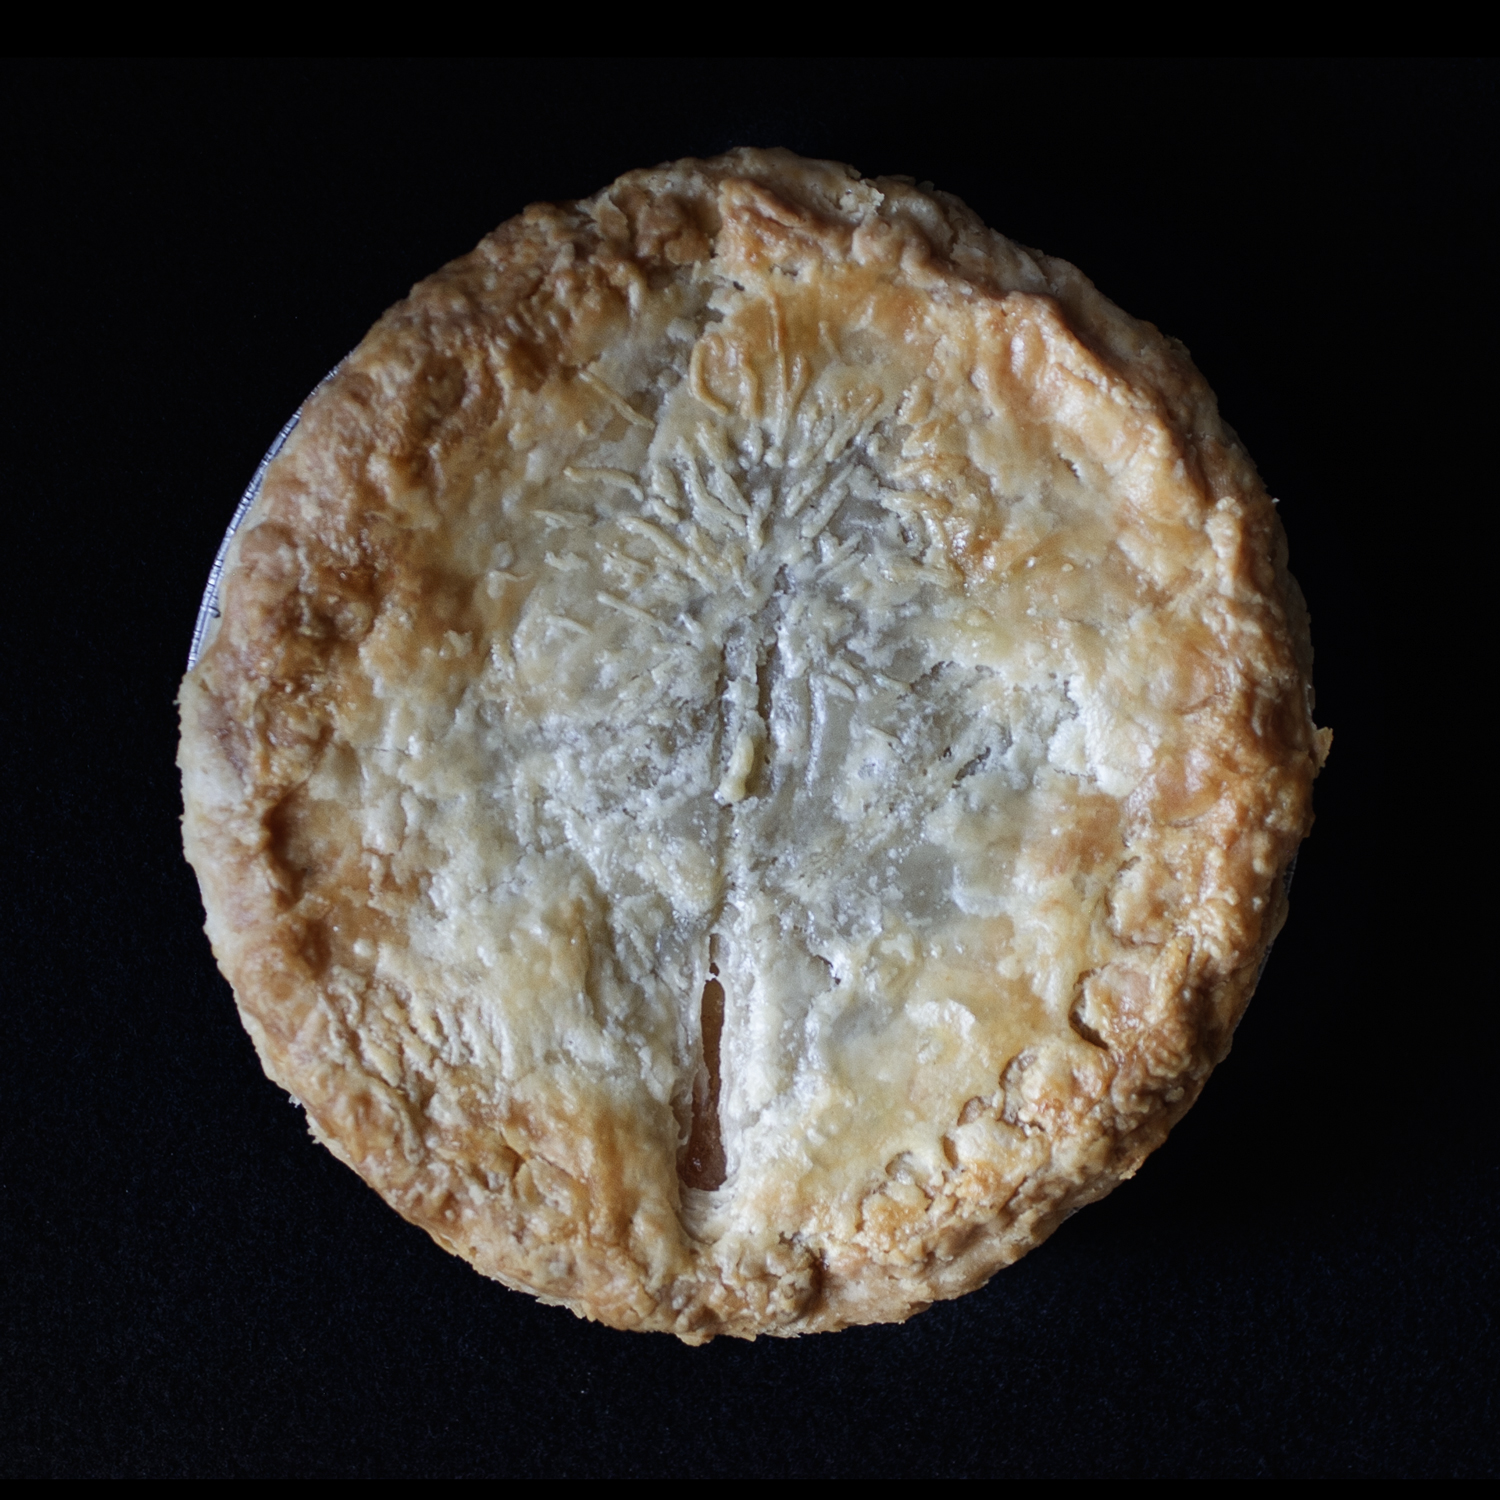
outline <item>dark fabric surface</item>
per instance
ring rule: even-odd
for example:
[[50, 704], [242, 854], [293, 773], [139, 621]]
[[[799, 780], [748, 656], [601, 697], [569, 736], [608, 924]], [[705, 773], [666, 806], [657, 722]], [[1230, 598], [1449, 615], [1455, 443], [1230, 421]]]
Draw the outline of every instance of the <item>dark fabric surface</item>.
[[[0, 78], [4, 208], [4, 793], [7, 852], [0, 1057], [0, 1473], [39, 1476], [1104, 1476], [1481, 1475], [1497, 1468], [1495, 1285], [1500, 1208], [1488, 971], [1491, 738], [1479, 709], [1493, 680], [1495, 67], [1478, 63], [1230, 65], [888, 61], [6, 66]], [[263, 1077], [206, 945], [196, 887], [179, 851], [174, 698], [203, 581], [237, 496], [281, 422], [388, 304], [530, 200], [586, 195], [624, 169], [739, 143], [775, 144], [937, 182], [1011, 236], [1073, 260], [1121, 305], [1186, 341], [1278, 497], [1314, 620], [1320, 718], [1337, 733], [1284, 933], [1228, 1062], [1141, 1176], [979, 1292], [898, 1327], [699, 1349], [595, 1327], [486, 1282], [402, 1221], [306, 1135], [300, 1114]]]

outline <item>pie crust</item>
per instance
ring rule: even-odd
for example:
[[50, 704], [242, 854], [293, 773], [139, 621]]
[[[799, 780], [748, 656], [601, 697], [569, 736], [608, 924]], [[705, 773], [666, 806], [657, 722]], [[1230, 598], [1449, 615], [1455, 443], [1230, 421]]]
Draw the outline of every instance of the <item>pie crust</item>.
[[181, 688], [184, 827], [214, 949], [268, 1074], [304, 1105], [312, 1132], [406, 1217], [489, 1276], [619, 1328], [667, 1330], [690, 1342], [892, 1321], [976, 1287], [1139, 1167], [1223, 1058], [1287, 906], [1282, 879], [1311, 822], [1311, 785], [1332, 737], [1312, 723], [1308, 624], [1272, 501], [1183, 347], [1109, 304], [1074, 267], [1006, 241], [949, 195], [776, 151], [745, 150], [628, 174], [587, 202], [530, 207], [394, 306], [310, 402], [228, 552], [219, 628]]

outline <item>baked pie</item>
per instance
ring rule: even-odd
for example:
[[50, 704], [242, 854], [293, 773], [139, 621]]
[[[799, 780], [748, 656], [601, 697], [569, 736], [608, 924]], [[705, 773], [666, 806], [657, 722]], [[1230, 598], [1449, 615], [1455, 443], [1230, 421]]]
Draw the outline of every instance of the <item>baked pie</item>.
[[200, 880], [214, 949], [268, 1074], [304, 1105], [312, 1132], [400, 1212], [488, 1276], [619, 1328], [666, 1330], [690, 1342], [892, 1321], [976, 1287], [1139, 1167], [1222, 1059], [1286, 909], [1283, 880], [1311, 821], [1310, 789], [1331, 737], [1312, 722], [1308, 623], [1271, 498], [1183, 347], [1112, 306], [1077, 270], [993, 233], [953, 196], [776, 151], [745, 150], [628, 174], [587, 202], [529, 207], [391, 309], [308, 404], [228, 550], [218, 626], [181, 691], [186, 850]]

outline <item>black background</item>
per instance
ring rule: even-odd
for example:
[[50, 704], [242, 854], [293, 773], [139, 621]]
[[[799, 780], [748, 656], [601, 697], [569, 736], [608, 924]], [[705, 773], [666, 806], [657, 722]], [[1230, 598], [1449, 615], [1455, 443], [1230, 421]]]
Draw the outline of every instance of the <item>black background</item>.
[[[1493, 1077], [1490, 731], [1476, 707], [1493, 683], [1495, 67], [1477, 63], [1235, 65], [913, 60], [7, 66], [0, 80], [3, 192], [4, 773], [7, 885], [2, 914], [0, 1472], [21, 1475], [1478, 1475], [1497, 1468], [1495, 1283], [1500, 1222]], [[300, 1114], [263, 1077], [203, 938], [197, 890], [179, 851], [174, 698], [204, 577], [238, 494], [279, 425], [389, 302], [531, 200], [588, 195], [625, 169], [741, 143], [771, 144], [937, 182], [1012, 237], [1075, 261], [1119, 304], [1185, 340], [1281, 501], [1294, 564], [1313, 608], [1320, 718], [1337, 732], [1284, 934], [1226, 1065], [1141, 1176], [979, 1292], [897, 1327], [699, 1349], [596, 1327], [486, 1282], [402, 1221], [306, 1135]]]

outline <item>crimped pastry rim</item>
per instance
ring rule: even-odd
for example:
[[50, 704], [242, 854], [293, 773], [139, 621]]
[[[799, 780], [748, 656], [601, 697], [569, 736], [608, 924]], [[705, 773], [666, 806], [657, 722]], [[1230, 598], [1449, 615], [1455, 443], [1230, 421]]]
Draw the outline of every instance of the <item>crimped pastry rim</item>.
[[[822, 1327], [837, 1327], [852, 1322], [881, 1321], [917, 1310], [923, 1297], [954, 1295], [965, 1288], [935, 1279], [925, 1294], [920, 1276], [903, 1280], [899, 1275], [877, 1299], [878, 1305], [845, 1304], [841, 1312], [831, 1308], [824, 1312], [819, 1311], [818, 1293], [805, 1307], [805, 1318], [800, 1311], [791, 1322], [784, 1318], [768, 1322], [759, 1315], [750, 1314], [748, 1307], [743, 1313], [714, 1314], [708, 1323], [678, 1320], [676, 1324], [664, 1306], [643, 1323], [636, 1320], [640, 1315], [621, 1303], [607, 1306], [584, 1288], [571, 1296], [565, 1286], [544, 1287], [515, 1269], [508, 1270], [503, 1261], [493, 1260], [480, 1267], [500, 1279], [527, 1286], [550, 1300], [561, 1300], [590, 1316], [601, 1316], [619, 1326], [666, 1327], [694, 1343], [719, 1331], [752, 1336], [756, 1333], [794, 1333]], [[258, 471], [237, 512], [215, 566], [200, 614], [200, 630], [195, 632], [194, 647], [195, 656], [201, 654], [212, 632], [213, 611], [216, 605], [225, 561], [228, 555], [231, 541], [242, 526], [262, 489], [266, 472], [298, 424], [304, 409], [300, 410], [287, 425]], [[1108, 1189], [1112, 1182], [1133, 1174], [1134, 1166], [1164, 1135], [1167, 1127], [1188, 1107], [1207, 1075], [1206, 1069], [1201, 1069], [1190, 1079], [1183, 1077], [1184, 1086], [1166, 1094], [1167, 1110], [1154, 1116], [1161, 1129], [1149, 1131], [1150, 1140], [1142, 1136], [1139, 1153], [1132, 1151], [1131, 1160], [1122, 1160], [1117, 1167], [1098, 1180], [1097, 1190], [1083, 1191], [1085, 1185], [1081, 1179], [1075, 1181], [1073, 1194], [1066, 1206], [1071, 1209]], [[1236, 969], [1231, 993], [1223, 987], [1230, 984], [1229, 978], [1223, 979], [1216, 994], [1222, 992], [1222, 1003], [1230, 1008], [1225, 1014], [1230, 1030], [1264, 969], [1264, 959], [1269, 950], [1269, 939], [1278, 927], [1286, 909], [1285, 889], [1290, 880], [1290, 860], [1282, 865], [1283, 877], [1277, 881], [1272, 910], [1266, 911], [1265, 930], [1260, 942], [1260, 962], [1253, 976], [1242, 968]], [[748, 161], [751, 166], [759, 166], [762, 176], [776, 169], [793, 172], [820, 166], [801, 162], [794, 158], [775, 158], [773, 153], [743, 153], [737, 158], [721, 158], [716, 163], [674, 164], [677, 168], [692, 165], [718, 169], [732, 163], [739, 165]], [[382, 1188], [382, 1192], [404, 1213], [422, 1224], [443, 1244], [456, 1248], [442, 1225], [431, 1222], [426, 1212], [404, 1206]], [[1029, 1244], [1037, 1243], [1056, 1223], [1055, 1217], [1043, 1212], [1044, 1205], [1039, 1202], [1036, 1210], [1042, 1214], [1029, 1232]], [[1222, 1032], [1212, 1048], [1219, 1056], [1204, 1060], [1209, 1068], [1227, 1049], [1229, 1032]], [[767, 1270], [756, 1275], [794, 1277], [795, 1267], [774, 1270], [767, 1261]], [[320, 1129], [314, 1131], [354, 1166], [355, 1161]], [[620, 182], [648, 179], [655, 174], [638, 173]], [[1017, 1249], [1006, 1256], [1006, 1260], [1030, 1247], [1017, 1240]], [[590, 203], [596, 203], [606, 198], [611, 189], [607, 189]], [[271, 1071], [271, 1061], [262, 1046], [263, 1058]], [[370, 1180], [379, 1188], [378, 1172]], [[1076, 276], [1071, 267], [1064, 270]], [[1326, 754], [1326, 741], [1321, 747]], [[371, 1177], [370, 1170], [363, 1174]], [[978, 1284], [971, 1279], [969, 1285]], [[248, 1013], [245, 1020], [250, 1024]]]

